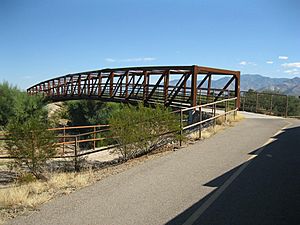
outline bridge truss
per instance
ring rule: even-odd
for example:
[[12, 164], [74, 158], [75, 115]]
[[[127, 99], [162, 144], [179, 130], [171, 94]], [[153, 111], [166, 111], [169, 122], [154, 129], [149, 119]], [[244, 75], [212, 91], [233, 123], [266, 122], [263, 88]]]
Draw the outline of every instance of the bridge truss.
[[[166, 106], [181, 107], [195, 106], [204, 103], [216, 101], [221, 98], [237, 97], [236, 106], [239, 107], [240, 103], [240, 71], [235, 71], [205, 67], [194, 65], [192, 66], [160, 66], [142, 67], [112, 68], [83, 72], [58, 77], [41, 82], [27, 89], [28, 94], [33, 95], [41, 93], [50, 100], [55, 101], [63, 101], [75, 99], [97, 99], [103, 101], [126, 102], [136, 102], [141, 101], [145, 103], [158, 103]], [[223, 87], [215, 88], [212, 86], [213, 80], [213, 76], [221, 76], [219, 75], [228, 77]]]

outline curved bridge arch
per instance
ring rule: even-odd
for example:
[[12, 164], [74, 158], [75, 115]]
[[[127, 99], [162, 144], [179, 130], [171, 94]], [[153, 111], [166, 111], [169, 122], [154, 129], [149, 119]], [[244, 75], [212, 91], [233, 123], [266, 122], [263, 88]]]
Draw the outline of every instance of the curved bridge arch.
[[[181, 107], [194, 106], [203, 102], [202, 96], [206, 96], [206, 101], [216, 101], [219, 97], [233, 96], [238, 98], [236, 104], [239, 108], [240, 78], [240, 71], [235, 71], [205, 67], [194, 65], [192, 66], [163, 66], [141, 67], [115, 68], [90, 71], [66, 75], [41, 82], [27, 89], [28, 94], [32, 95], [41, 93], [49, 99], [53, 101], [65, 101], [75, 99], [96, 99], [104, 101], [114, 101], [123, 102], [142, 101], [146, 103], [160, 103], [169, 106]], [[227, 81], [222, 88], [212, 88], [212, 76], [217, 75], [229, 76]]]

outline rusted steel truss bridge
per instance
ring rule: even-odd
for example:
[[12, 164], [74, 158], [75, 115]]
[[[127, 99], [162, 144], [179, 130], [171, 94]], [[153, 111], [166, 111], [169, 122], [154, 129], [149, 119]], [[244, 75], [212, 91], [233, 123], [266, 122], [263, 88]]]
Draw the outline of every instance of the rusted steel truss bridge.
[[[47, 80], [39, 83], [27, 89], [28, 94], [32, 95], [41, 93], [50, 100], [55, 101], [63, 101], [75, 99], [97, 99], [102, 101], [123, 102], [143, 102], [147, 104], [163, 104], [167, 106], [177, 107], [181, 108], [199, 105], [220, 100], [225, 98], [236, 97], [236, 106], [239, 107], [240, 103], [240, 72], [236, 71], [191, 65], [193, 66], [160, 66], [142, 67], [112, 68], [70, 74]], [[228, 76], [228, 81], [223, 88], [215, 88], [212, 86], [213, 80], [213, 76]]]

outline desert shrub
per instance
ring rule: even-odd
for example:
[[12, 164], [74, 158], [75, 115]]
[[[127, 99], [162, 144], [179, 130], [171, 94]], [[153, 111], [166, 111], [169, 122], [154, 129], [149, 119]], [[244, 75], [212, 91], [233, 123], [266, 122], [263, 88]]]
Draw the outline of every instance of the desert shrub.
[[14, 106], [14, 114], [9, 119], [7, 126], [5, 127], [7, 140], [5, 148], [7, 149], [10, 156], [14, 158], [14, 163], [12, 164], [21, 171], [29, 172], [38, 178], [43, 178], [43, 167], [47, 159], [55, 155], [55, 141], [54, 133], [48, 130], [49, 124], [47, 116], [48, 114], [45, 107], [46, 103], [41, 96], [29, 96], [23, 92], [18, 92], [15, 97]]
[[36, 177], [40, 179], [46, 179], [43, 175], [43, 169], [45, 164], [48, 159], [56, 154], [55, 145], [55, 137], [53, 132], [48, 130], [48, 125], [45, 121], [42, 116], [36, 113], [34, 115], [24, 121], [18, 120], [11, 121], [7, 127], [8, 135], [7, 133], [6, 147], [10, 155], [10, 156], [14, 158], [14, 166], [21, 170], [27, 171], [31, 173]]
[[92, 100], [73, 100], [75, 101], [70, 101], [65, 103], [66, 111], [64, 117], [64, 118], [69, 120], [71, 126], [91, 125], [98, 124], [106, 124], [108, 123], [108, 119], [111, 113], [111, 112], [118, 111], [120, 108], [120, 104], [116, 103], [104, 103], [100, 101]]
[[117, 142], [119, 144], [117, 150], [122, 156], [124, 160], [134, 157], [137, 155], [142, 154], [148, 152], [166, 137], [161, 135], [165, 134], [169, 134], [169, 137], [175, 138], [176, 134], [180, 129], [179, 120], [175, 114], [171, 113], [168, 109], [158, 106], [155, 108], [150, 108], [144, 107], [141, 103], [136, 107], [125, 107], [121, 110], [117, 112], [113, 113], [109, 121], [111, 127], [111, 131]]

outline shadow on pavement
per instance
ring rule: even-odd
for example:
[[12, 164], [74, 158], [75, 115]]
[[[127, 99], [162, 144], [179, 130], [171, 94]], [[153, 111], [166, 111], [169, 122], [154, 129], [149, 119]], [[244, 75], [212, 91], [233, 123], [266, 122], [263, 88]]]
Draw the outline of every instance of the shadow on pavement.
[[[245, 169], [205, 211], [196, 221], [194, 224], [213, 225], [225, 224], [226, 225], [262, 224], [275, 225], [287, 225], [300, 224], [300, 127], [294, 127], [283, 130], [285, 131], [274, 137], [274, 141], [265, 146], [262, 152], [255, 158], [251, 162]], [[217, 187], [214, 191], [186, 210], [168, 222], [167, 225], [182, 224], [208, 199], [222, 186], [227, 179], [239, 169], [241, 165], [203, 185], [205, 186]], [[258, 150], [248, 153], [255, 154]]]

